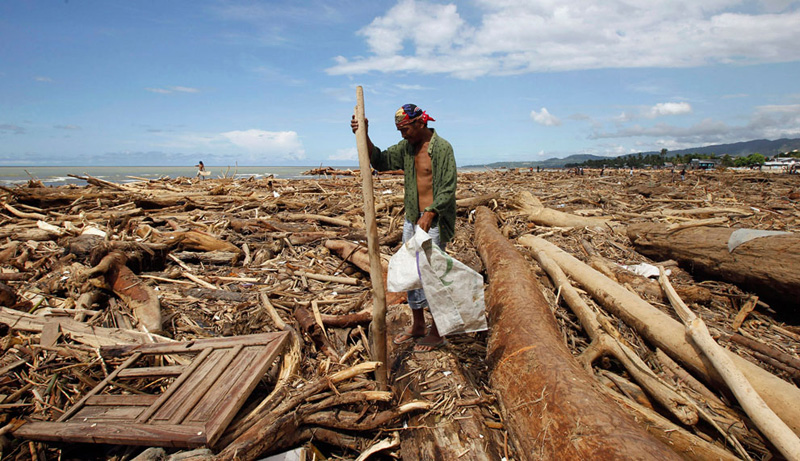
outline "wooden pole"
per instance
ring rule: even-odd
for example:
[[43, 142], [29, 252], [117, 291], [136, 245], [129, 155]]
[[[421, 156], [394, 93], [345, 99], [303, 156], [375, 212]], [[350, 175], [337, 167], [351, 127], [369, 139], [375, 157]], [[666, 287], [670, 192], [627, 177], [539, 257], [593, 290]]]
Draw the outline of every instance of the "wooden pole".
[[370, 278], [372, 283], [373, 297], [373, 317], [371, 325], [371, 348], [373, 361], [380, 363], [375, 371], [376, 379], [381, 390], [388, 390], [386, 327], [386, 297], [378, 241], [378, 236], [374, 202], [372, 174], [370, 163], [370, 153], [368, 147], [364, 104], [363, 87], [357, 86], [357, 93], [356, 119], [358, 123], [356, 134], [357, 145], [362, 183], [362, 190], [364, 198], [364, 208], [368, 248], [370, 263]]

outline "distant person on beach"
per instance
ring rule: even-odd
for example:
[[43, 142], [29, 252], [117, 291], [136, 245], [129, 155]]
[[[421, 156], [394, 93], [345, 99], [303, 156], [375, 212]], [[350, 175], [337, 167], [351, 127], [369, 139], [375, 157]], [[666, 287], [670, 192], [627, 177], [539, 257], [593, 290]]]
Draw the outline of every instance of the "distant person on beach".
[[205, 169], [204, 163], [200, 160], [199, 162], [196, 166], [198, 169], [196, 176], [202, 180], [205, 175], [206, 170]]
[[[428, 127], [428, 121], [436, 121], [415, 104], [405, 104], [395, 112], [395, 125], [404, 140], [382, 151], [374, 145], [367, 134], [367, 143], [373, 168], [379, 171], [404, 169], [404, 195], [405, 217], [403, 232], [403, 243], [414, 237], [415, 225], [430, 235], [434, 243], [444, 250], [447, 243], [455, 234], [457, 169], [452, 146], [433, 129]], [[414, 352], [427, 352], [445, 345], [445, 339], [440, 336], [435, 323], [427, 331], [425, 322], [424, 309], [428, 304], [424, 291], [419, 289], [408, 292], [408, 303], [412, 311], [413, 325], [393, 338], [393, 342], [398, 345], [415, 341]], [[354, 116], [351, 120], [351, 127], [354, 134], [358, 128], [358, 122]], [[365, 132], [368, 126], [366, 121]]]

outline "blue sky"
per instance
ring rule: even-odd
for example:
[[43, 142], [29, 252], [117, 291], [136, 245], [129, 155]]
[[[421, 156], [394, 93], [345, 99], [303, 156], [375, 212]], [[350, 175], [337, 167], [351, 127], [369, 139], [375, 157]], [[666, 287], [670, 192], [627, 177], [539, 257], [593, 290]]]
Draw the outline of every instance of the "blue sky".
[[392, 115], [401, 104], [415, 102], [437, 120], [430, 125], [454, 145], [458, 165], [547, 159], [575, 154], [616, 155], [750, 140], [800, 136], [800, 2], [781, 0], [753, 1], [715, 0], [548, 0], [394, 1], [356, 0], [320, 1], [7, 0], [0, 2], [0, 166], [97, 165], [192, 165], [201, 159], [208, 165], [357, 165], [355, 139], [348, 127], [359, 85], [363, 86], [372, 140], [381, 148], [399, 141]]

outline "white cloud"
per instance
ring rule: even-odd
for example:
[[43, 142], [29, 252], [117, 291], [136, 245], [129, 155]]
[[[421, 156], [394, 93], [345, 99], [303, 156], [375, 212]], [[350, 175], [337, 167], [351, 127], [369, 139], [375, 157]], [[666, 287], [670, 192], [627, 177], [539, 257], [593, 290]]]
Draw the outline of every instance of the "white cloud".
[[561, 123], [560, 119], [550, 114], [546, 108], [542, 107], [541, 111], [537, 113], [535, 110], [531, 112], [530, 117], [537, 123], [541, 125], [548, 126], [559, 126]]
[[590, 139], [639, 137], [645, 136], [650, 137], [662, 137], [666, 136], [673, 137], [689, 138], [718, 137], [728, 134], [732, 130], [729, 126], [722, 122], [709, 119], [705, 119], [694, 125], [687, 127], [682, 127], [661, 123], [650, 126], [635, 125], [623, 128], [613, 132], [597, 132], [590, 136]]
[[174, 86], [169, 88], [171, 89], [171, 90], [176, 92], [197, 93], [199, 92], [199, 89], [195, 88], [179, 86]]
[[170, 94], [175, 92], [188, 93], [198, 93], [201, 91], [196, 88], [180, 86], [170, 86], [172, 87], [160, 88], [148, 87], [144, 90], [151, 92], [161, 94]]
[[688, 126], [679, 126], [663, 123], [648, 125], [637, 124], [628, 126], [617, 126], [616, 130], [610, 131], [597, 128], [588, 138], [592, 140], [622, 138], [654, 138], [654, 143], [671, 148], [681, 148], [707, 144], [734, 142], [739, 140], [793, 138], [800, 136], [800, 104], [789, 104], [787, 105], [767, 105], [756, 107], [747, 123], [739, 126], [730, 125], [718, 120], [707, 118]]
[[49, 77], [41, 76], [38, 76], [34, 77], [34, 80], [40, 82], [53, 82], [53, 79]]
[[645, 115], [649, 118], [654, 118], [663, 116], [687, 114], [692, 112], [692, 108], [690, 104], [685, 102], [673, 103], [672, 101], [667, 103], [658, 103], [649, 109]]
[[172, 92], [170, 91], [165, 89], [159, 88], [154, 88], [148, 87], [144, 90], [151, 92], [161, 94], [169, 94]]
[[770, 0], [761, 3], [743, 2], [739, 0], [665, 0], [656, 3], [643, 0], [611, 0], [593, 3], [519, 0], [475, 0], [476, 12], [467, 3], [438, 4], [420, 0], [400, 0], [394, 7], [359, 31], [366, 41], [370, 54], [365, 56], [335, 58], [335, 65], [327, 70], [330, 74], [349, 75], [371, 72], [396, 72], [447, 73], [459, 78], [474, 78], [479, 76], [606, 68], [656, 67], [663, 68], [700, 66], [717, 63], [752, 64], [756, 63], [789, 62], [800, 59], [800, 49], [797, 45], [796, 24], [800, 23], [800, 9], [792, 7], [798, 2]]
[[10, 124], [0, 124], [0, 135], [4, 132], [14, 134], [26, 134], [26, 129], [20, 125]]
[[755, 137], [764, 137], [770, 139], [775, 139], [785, 137], [796, 137], [800, 136], [800, 104], [792, 105], [767, 105], [757, 107], [747, 127], [749, 134]]
[[290, 131], [273, 132], [255, 129], [240, 131], [232, 131], [221, 133], [221, 136], [234, 145], [244, 150], [249, 154], [268, 155], [296, 160], [305, 159], [305, 150], [296, 132]]

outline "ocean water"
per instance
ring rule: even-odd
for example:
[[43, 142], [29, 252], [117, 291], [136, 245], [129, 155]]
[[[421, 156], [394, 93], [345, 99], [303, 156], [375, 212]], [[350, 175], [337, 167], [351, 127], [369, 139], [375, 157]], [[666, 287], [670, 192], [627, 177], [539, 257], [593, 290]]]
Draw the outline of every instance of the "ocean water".
[[[87, 181], [68, 175], [89, 176], [116, 183], [123, 183], [154, 179], [165, 177], [171, 178], [184, 177], [194, 178], [197, 172], [197, 168], [166, 166], [151, 167], [131, 166], [123, 167], [97, 166], [6, 167], [0, 166], [0, 185], [9, 186], [24, 184], [32, 178], [40, 180], [47, 186], [60, 186], [69, 184], [86, 185]], [[303, 176], [301, 173], [319, 167], [305, 166], [244, 166], [232, 167], [206, 166], [206, 170], [212, 173], [205, 178], [226, 178], [246, 179], [252, 177], [257, 179], [273, 175], [277, 178], [288, 179], [310, 178], [314, 176]], [[334, 167], [338, 169], [358, 169], [357, 165], [352, 167]]]
[[[182, 177], [195, 178], [197, 171], [195, 167], [155, 166], [127, 166], [123, 167], [101, 166], [56, 166], [12, 167], [0, 166], [0, 185], [7, 186], [24, 185], [31, 179], [37, 179], [47, 186], [61, 186], [71, 184], [83, 186], [88, 184], [85, 180], [70, 176], [90, 176], [114, 183], [124, 183], [163, 178], [163, 177], [174, 178]], [[318, 168], [320, 166], [244, 166], [232, 167], [206, 166], [206, 170], [212, 174], [206, 179], [223, 178], [247, 179], [252, 177], [259, 179], [272, 175], [276, 178], [285, 179], [300, 179], [317, 177], [303, 175], [304, 172]], [[485, 171], [487, 167], [459, 167], [458, 172]], [[334, 169], [349, 170], [358, 170], [359, 166], [335, 166]]]

